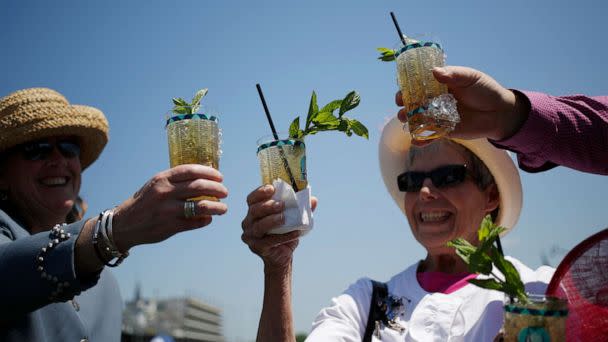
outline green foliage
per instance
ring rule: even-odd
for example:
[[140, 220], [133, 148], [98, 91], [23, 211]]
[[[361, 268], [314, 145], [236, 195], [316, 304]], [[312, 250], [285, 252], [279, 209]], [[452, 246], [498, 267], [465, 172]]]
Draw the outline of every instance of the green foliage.
[[[499, 252], [494, 243], [499, 236], [506, 228], [495, 225], [488, 214], [483, 220], [478, 232], [479, 246], [475, 247], [467, 241], [461, 238], [458, 238], [448, 242], [447, 245], [456, 249], [456, 253], [468, 266], [470, 272], [491, 276], [487, 279], [471, 279], [469, 282], [482, 288], [500, 291], [513, 298], [517, 298], [523, 303], [528, 303], [528, 298], [519, 274], [511, 262], [505, 259]], [[503, 274], [502, 279], [492, 272], [494, 266]]]
[[307, 334], [305, 333], [299, 333], [297, 334], [296, 335], [296, 342], [304, 342], [307, 337]]
[[182, 98], [174, 98], [172, 99], [174, 106], [171, 111], [176, 114], [194, 114], [198, 111], [200, 107], [200, 103], [203, 97], [207, 94], [208, 90], [209, 89], [205, 88], [196, 92], [196, 93], [191, 102], [189, 103]]
[[395, 50], [382, 47], [376, 49], [382, 54], [378, 58], [379, 60], [388, 62], [390, 61], [394, 61], [396, 57], [396, 55], [395, 57], [396, 52]]
[[289, 129], [289, 136], [292, 138], [302, 138], [307, 135], [313, 135], [323, 131], [339, 131], [343, 132], [348, 136], [357, 135], [369, 139], [368, 129], [358, 120], [347, 118], [344, 114], [358, 106], [360, 102], [360, 96], [354, 91], [349, 92], [343, 99], [331, 101], [320, 109], [317, 100], [317, 95], [313, 90], [305, 123], [304, 129], [300, 129], [300, 118], [296, 117], [292, 122]]

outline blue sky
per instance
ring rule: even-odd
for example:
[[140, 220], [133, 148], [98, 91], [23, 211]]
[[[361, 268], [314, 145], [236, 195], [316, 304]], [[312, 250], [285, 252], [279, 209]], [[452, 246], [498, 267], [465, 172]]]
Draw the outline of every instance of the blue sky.
[[[605, 31], [601, 28], [608, 5], [602, 1], [430, 1], [417, 5], [411, 1], [159, 1], [4, 0], [0, 2], [0, 96], [25, 87], [44, 86], [58, 90], [74, 103], [93, 105], [104, 111], [111, 125], [110, 141], [100, 159], [84, 173], [81, 193], [90, 205], [90, 214], [121, 203], [154, 174], [169, 167], [164, 119], [172, 97], [190, 97], [203, 86], [210, 90], [204, 101], [220, 113], [224, 153], [219, 164], [229, 191], [229, 213], [202, 230], [181, 234], [158, 245], [134, 247], [131, 256], [115, 272], [125, 299], [132, 298], [135, 283], [141, 282], [144, 295], [161, 297], [195, 295], [224, 310], [224, 333], [229, 341], [253, 341], [262, 300], [262, 263], [241, 241], [240, 223], [246, 212], [245, 196], [260, 183], [255, 142], [270, 133], [254, 84], [261, 83], [278, 130], [286, 130], [294, 116], [305, 114], [312, 89], [317, 92], [321, 104], [342, 97], [353, 88], [361, 94], [361, 105], [350, 114], [370, 128], [370, 141], [329, 132], [307, 139], [308, 180], [320, 201], [313, 231], [303, 238], [295, 254], [293, 291], [296, 331], [307, 331], [318, 310], [362, 275], [385, 281], [425, 254], [412, 237], [407, 222], [384, 189], [377, 162], [377, 145], [383, 123], [398, 111], [393, 99], [397, 88], [394, 64], [377, 62], [376, 46], [396, 47], [398, 39], [388, 13], [394, 10], [405, 34], [430, 34], [440, 38], [447, 52], [448, 64], [470, 66], [485, 71], [507, 87], [542, 91], [556, 95], [572, 93], [608, 94]], [[518, 226], [504, 241], [506, 252], [536, 268], [544, 253], [554, 264], [579, 241], [608, 225], [607, 197], [608, 178], [576, 172], [562, 167], [540, 174], [522, 174], [524, 206]]]

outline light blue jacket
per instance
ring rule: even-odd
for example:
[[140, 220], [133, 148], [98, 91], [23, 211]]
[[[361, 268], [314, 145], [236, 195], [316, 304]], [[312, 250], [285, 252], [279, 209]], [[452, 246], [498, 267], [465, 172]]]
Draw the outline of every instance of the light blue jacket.
[[[50, 227], [48, 231], [32, 235], [0, 209], [0, 341], [40, 341], [44, 342], [59, 341], [120, 341], [122, 312], [122, 301], [116, 280], [109, 270], [105, 269], [100, 274], [89, 279], [76, 278], [74, 260], [74, 245], [85, 221], [80, 221], [63, 227], [65, 231], [71, 233], [71, 237], [44, 252], [43, 270], [50, 276], [57, 277], [57, 282], [41, 277], [39, 257], [42, 249], [51, 242]], [[66, 285], [56, 299], [50, 299], [52, 293], [57, 290], [58, 282]]]

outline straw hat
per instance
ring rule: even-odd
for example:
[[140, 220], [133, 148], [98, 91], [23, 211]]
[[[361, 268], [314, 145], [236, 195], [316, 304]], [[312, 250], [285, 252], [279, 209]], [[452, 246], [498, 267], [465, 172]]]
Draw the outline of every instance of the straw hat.
[[102, 151], [108, 140], [108, 123], [103, 113], [99, 110], [93, 107], [78, 105], [70, 105], [66, 98], [56, 91], [46, 88], [30, 88], [11, 93], [0, 100], [0, 152], [23, 143], [54, 136], [65, 135], [78, 136], [81, 150], [80, 162], [83, 170], [95, 161]]
[[[496, 148], [485, 139], [465, 140], [451, 139], [455, 142], [462, 145], [471, 151], [484, 162], [494, 178], [500, 195], [499, 210], [496, 223], [508, 229], [500, 235], [505, 235], [514, 227], [518, 220], [522, 205], [522, 188], [519, 173], [515, 164], [506, 151]], [[379, 146], [379, 157], [380, 167], [384, 183], [393, 199], [405, 215], [404, 200], [404, 193], [399, 191], [397, 184], [397, 176], [405, 171], [406, 160], [411, 143], [411, 137], [407, 128], [402, 125], [395, 116], [384, 126]]]

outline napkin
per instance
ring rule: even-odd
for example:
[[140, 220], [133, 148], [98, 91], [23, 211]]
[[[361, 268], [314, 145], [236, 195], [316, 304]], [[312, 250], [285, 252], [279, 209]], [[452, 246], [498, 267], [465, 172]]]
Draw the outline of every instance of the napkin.
[[290, 185], [281, 179], [277, 179], [272, 182], [275, 189], [275, 193], [272, 197], [273, 200], [283, 202], [285, 206], [284, 215], [285, 219], [284, 224], [268, 232], [271, 234], [284, 234], [296, 230], [300, 230], [302, 235], [307, 233], [313, 228], [313, 216], [311, 206], [311, 190], [309, 185], [296, 193]]

